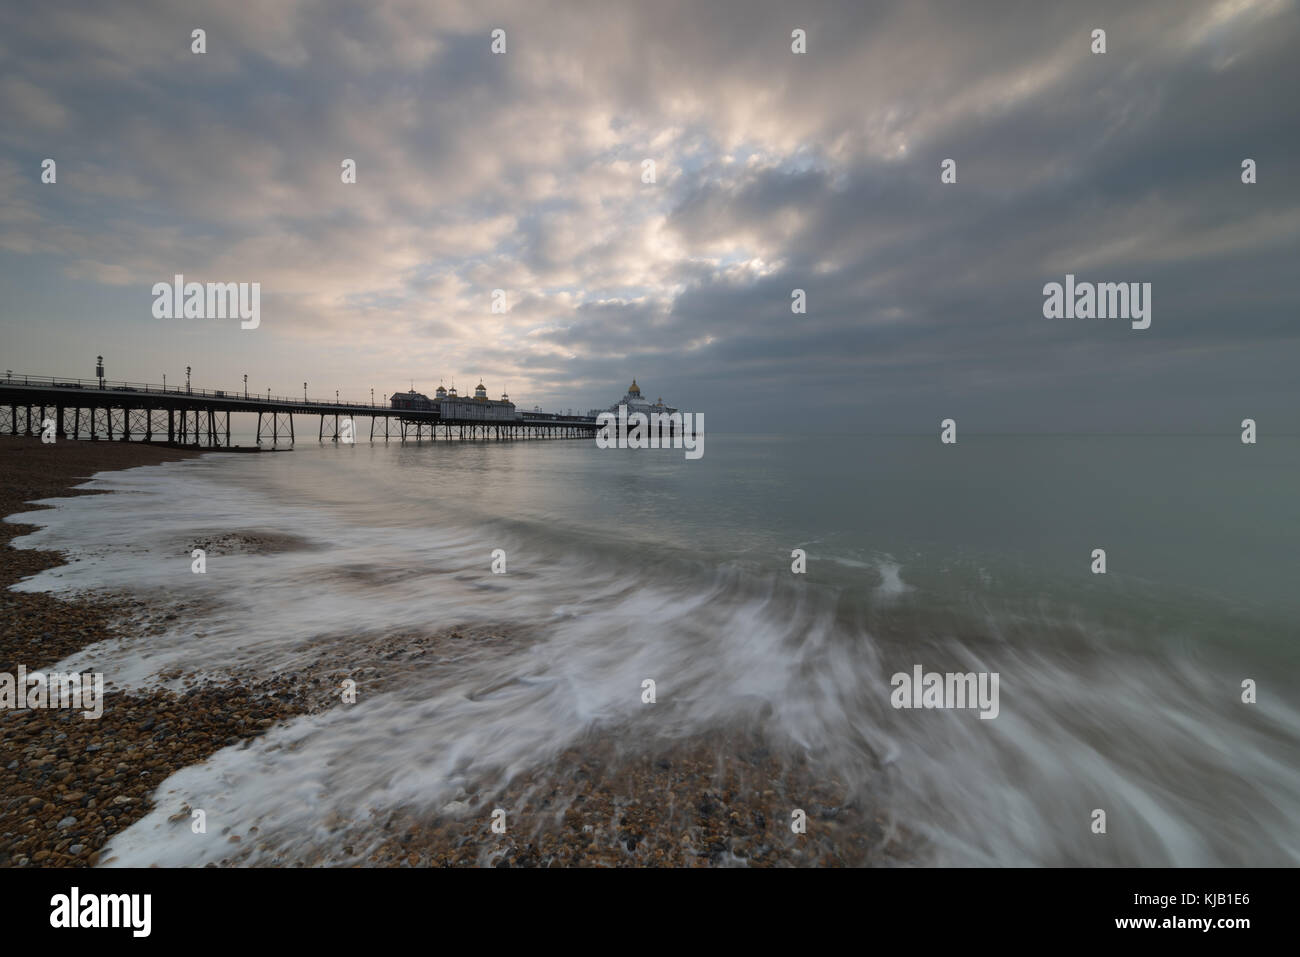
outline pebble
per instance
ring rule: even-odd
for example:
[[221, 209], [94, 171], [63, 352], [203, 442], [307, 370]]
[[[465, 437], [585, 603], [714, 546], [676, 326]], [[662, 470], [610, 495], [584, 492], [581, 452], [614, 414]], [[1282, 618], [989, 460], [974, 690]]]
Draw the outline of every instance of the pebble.
[[[275, 847], [270, 832], [244, 842], [228, 835], [226, 864], [239, 864], [260, 850], [258, 864], [368, 863], [392, 866], [708, 866], [857, 865], [911, 859], [898, 851], [907, 834], [885, 840], [886, 826], [836, 785], [833, 769], [813, 769], [800, 756], [785, 756], [769, 741], [721, 732], [658, 745], [654, 728], [633, 726], [596, 736], [504, 784], [491, 778], [467, 784], [455, 800], [333, 823], [328, 831], [338, 836], [303, 854]], [[4, 748], [19, 755], [0, 778], [0, 855], [13, 866], [95, 866], [109, 838], [151, 812], [157, 783], [226, 746], [244, 744], [292, 716], [338, 707], [338, 684], [344, 677], [365, 678], [368, 691], [379, 691], [406, 667], [426, 667], [470, 644], [518, 640], [498, 631], [460, 629], [453, 633], [392, 634], [322, 646], [319, 660], [295, 673], [234, 675], [228, 682], [175, 673], [185, 691], [109, 692], [102, 720], [72, 723], [66, 714], [32, 711], [6, 722]], [[119, 620], [148, 634], [176, 627], [177, 612], [118, 595], [68, 601], [37, 593], [12, 593], [7, 586], [63, 561], [57, 553], [11, 549], [6, 542], [32, 527], [0, 522], [0, 600], [7, 628], [0, 636], [0, 672], [46, 667], [96, 642], [112, 639]], [[0, 515], [31, 509], [23, 502], [75, 493], [66, 489], [91, 472], [183, 456], [172, 451], [106, 443], [59, 443], [57, 456], [34, 440], [13, 445], [0, 438]], [[486, 814], [473, 814], [473, 808], [506, 808], [509, 832], [495, 835]], [[792, 807], [809, 808], [809, 833], [794, 836], [786, 825]], [[33, 458], [28, 464], [9, 457], [13, 447]], [[374, 669], [385, 659], [399, 662], [397, 668]], [[65, 812], [83, 801], [77, 817]], [[844, 836], [836, 840], [829, 817]], [[74, 762], [67, 755], [93, 755]]]

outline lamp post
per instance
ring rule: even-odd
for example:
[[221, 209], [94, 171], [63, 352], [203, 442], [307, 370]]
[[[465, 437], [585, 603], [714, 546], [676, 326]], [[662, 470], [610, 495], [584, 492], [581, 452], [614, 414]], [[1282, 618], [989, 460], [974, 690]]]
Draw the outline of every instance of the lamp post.
[[162, 377], [163, 381], [163, 388], [164, 394], [166, 391], [166, 375], [164, 372]]
[[191, 394], [191, 375], [192, 369], [189, 365], [186, 368], [186, 390], [187, 394]]
[[307, 400], [307, 382], [303, 382], [304, 396], [304, 402], [308, 401]]
[[269, 386], [267, 389], [267, 398], [268, 402], [270, 401], [271, 393], [271, 389]]
[[340, 404], [339, 403], [339, 390], [336, 390], [336, 405]]
[[99, 387], [102, 391], [105, 387], [104, 380], [105, 375], [103, 364], [103, 358], [102, 355], [97, 356], [96, 371], [96, 376], [99, 380]]
[[373, 408], [374, 405], [374, 389], [372, 386], [370, 390], [371, 400], [371, 404]]
[[248, 374], [243, 375], [245, 399], [249, 398], [248, 397], [248, 392], [247, 388]]

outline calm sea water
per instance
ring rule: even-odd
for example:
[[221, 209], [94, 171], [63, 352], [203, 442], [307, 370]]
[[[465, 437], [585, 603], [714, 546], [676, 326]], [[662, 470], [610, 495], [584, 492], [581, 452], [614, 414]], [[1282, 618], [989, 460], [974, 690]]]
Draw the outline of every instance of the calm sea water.
[[[657, 680], [656, 726], [665, 739], [731, 726], [759, 727], [775, 740], [812, 755], [924, 839], [917, 863], [1009, 864], [1244, 865], [1300, 863], [1300, 679], [1294, 549], [1300, 530], [1300, 439], [1283, 437], [1244, 447], [1236, 437], [963, 436], [955, 447], [928, 437], [706, 435], [704, 458], [688, 462], [680, 450], [599, 450], [589, 441], [300, 446], [289, 455], [223, 455], [103, 476], [91, 484], [126, 494], [74, 498], [26, 519], [45, 526], [21, 544], [72, 549], [81, 560], [25, 583], [27, 589], [122, 588], [219, 604], [156, 638], [87, 649], [64, 665], [99, 669], [120, 686], [147, 683], [169, 668], [218, 673], [227, 666], [282, 672], [362, 637], [478, 623], [529, 637], [434, 663], [350, 708], [301, 719], [163, 782], [169, 799], [110, 845], [122, 864], [192, 864], [224, 857], [225, 845], [177, 841], [166, 818], [182, 800], [229, 820], [251, 821], [289, 853], [338, 846], [322, 822], [409, 802], [437, 808], [470, 783], [535, 768], [588, 732], [644, 716], [641, 680]], [[986, 671], [1000, 674], [1000, 712], [894, 710], [889, 676], [917, 665], [928, 671]], [[229, 532], [276, 532], [301, 538], [302, 547], [268, 555], [212, 556], [205, 576], [190, 573], [189, 544]], [[1108, 574], [1091, 573], [1093, 548], [1106, 549]], [[794, 548], [806, 550], [807, 574], [791, 574]], [[1241, 702], [1243, 680], [1258, 682], [1258, 703]], [[1089, 830], [1096, 808], [1107, 813], [1106, 835]], [[505, 551], [506, 575], [491, 573], [493, 550]]]

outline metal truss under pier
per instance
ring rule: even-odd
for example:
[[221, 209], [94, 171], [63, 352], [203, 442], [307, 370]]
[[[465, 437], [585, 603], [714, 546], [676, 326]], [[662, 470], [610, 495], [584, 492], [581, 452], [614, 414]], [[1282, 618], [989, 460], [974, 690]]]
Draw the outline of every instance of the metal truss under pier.
[[36, 436], [52, 432], [59, 438], [81, 438], [94, 440], [164, 442], [173, 445], [214, 449], [231, 448], [231, 413], [248, 413], [257, 415], [257, 445], [271, 448], [293, 446], [295, 439], [294, 416], [319, 415], [318, 441], [353, 443], [362, 439], [360, 420], [368, 418], [367, 441], [415, 442], [592, 438], [599, 431], [594, 418], [522, 411], [514, 420], [443, 420], [437, 411], [394, 410], [385, 406], [238, 395], [220, 391], [17, 375], [0, 378], [0, 434]]

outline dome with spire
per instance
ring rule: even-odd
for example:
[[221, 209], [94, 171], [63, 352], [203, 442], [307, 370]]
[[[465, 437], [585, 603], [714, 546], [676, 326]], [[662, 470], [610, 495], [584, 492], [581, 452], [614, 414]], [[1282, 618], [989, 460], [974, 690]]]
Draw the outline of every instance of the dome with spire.
[[487, 401], [488, 399], [486, 388], [482, 381], [480, 379], [480, 383], [475, 387], [474, 398], [479, 401]]
[[628, 390], [629, 394], [638, 396], [642, 393], [634, 378], [631, 385]]
[[435, 391], [435, 395], [439, 398], [443, 398], [447, 397], [447, 390], [444, 386], [440, 384]]

